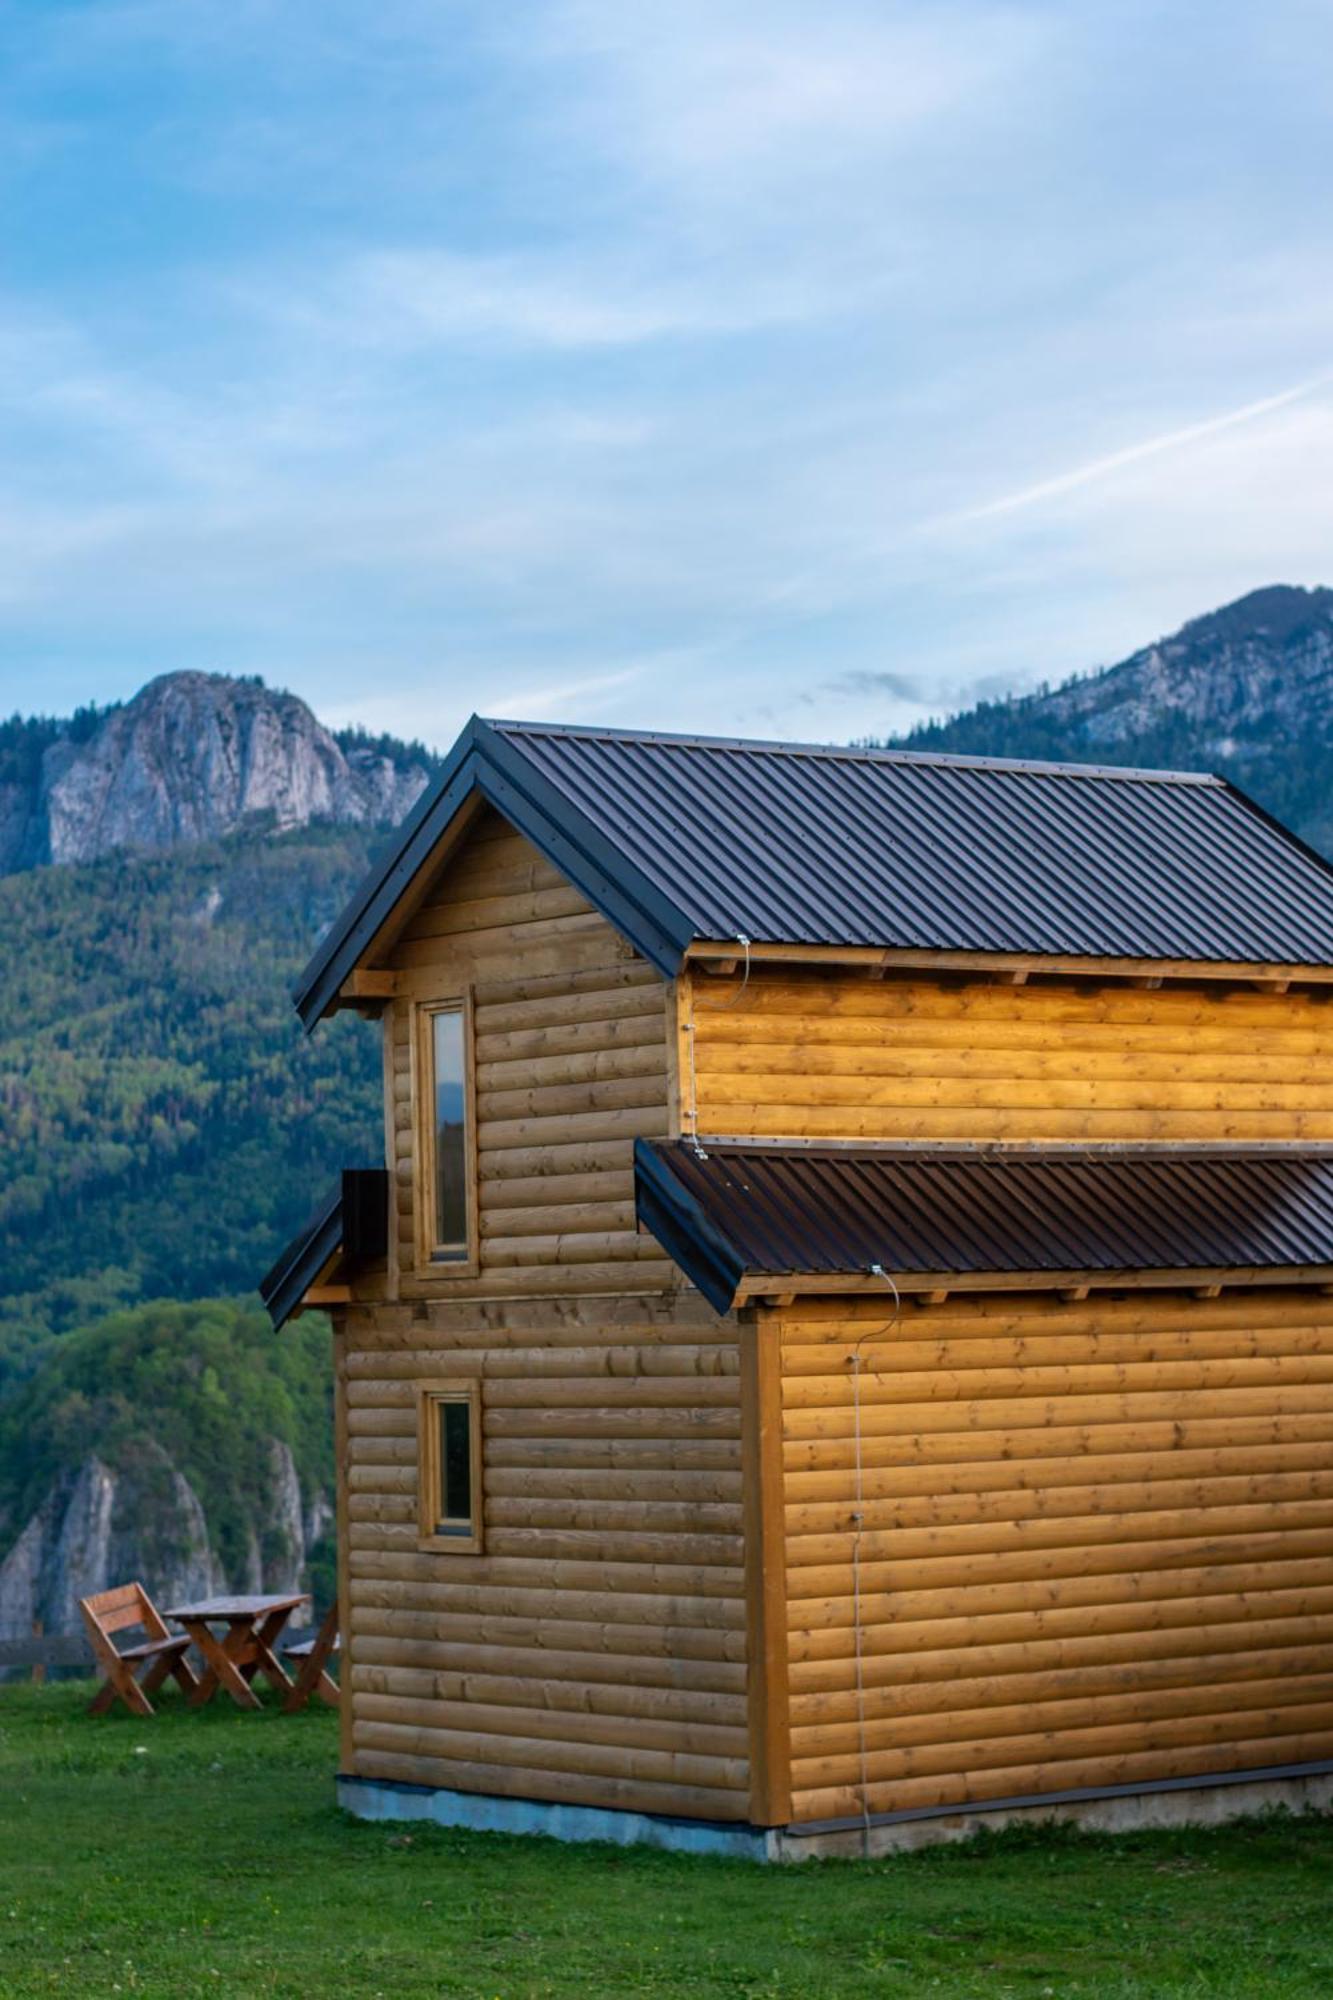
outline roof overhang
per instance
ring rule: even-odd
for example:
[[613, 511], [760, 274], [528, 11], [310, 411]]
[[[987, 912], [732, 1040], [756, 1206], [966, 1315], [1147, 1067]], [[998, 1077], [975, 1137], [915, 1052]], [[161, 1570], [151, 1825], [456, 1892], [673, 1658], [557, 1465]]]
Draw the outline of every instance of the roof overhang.
[[1046, 1289], [1077, 1298], [1096, 1288], [1171, 1286], [1211, 1294], [1225, 1287], [1284, 1283], [1333, 1287], [1333, 1153], [1326, 1149], [1192, 1150], [1029, 1148], [1004, 1152], [889, 1147], [806, 1147], [638, 1140], [635, 1151], [637, 1218], [719, 1313], [750, 1301], [810, 1295], [909, 1295], [930, 1303], [958, 1291]]
[[473, 716], [449, 754], [439, 778], [404, 825], [392, 847], [344, 909], [297, 983], [292, 997], [307, 1031], [339, 1005], [341, 992], [353, 971], [393, 935], [406, 897], [423, 873], [433, 868], [481, 799], [489, 803], [552, 862], [638, 951], [668, 977], [675, 974], [695, 930], [690, 920], [559, 790], [486, 721]]

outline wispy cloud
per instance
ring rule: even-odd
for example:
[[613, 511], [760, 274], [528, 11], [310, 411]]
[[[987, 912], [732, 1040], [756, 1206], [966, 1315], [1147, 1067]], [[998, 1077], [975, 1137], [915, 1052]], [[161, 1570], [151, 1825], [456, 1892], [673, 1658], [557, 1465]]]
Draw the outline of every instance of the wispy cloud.
[[1078, 0], [549, 0], [384, 0], [371, 11], [351, 0], [114, 0], [92, 9], [19, 0], [0, 135], [9, 174], [10, 298], [0, 304], [0, 662], [17, 701], [43, 661], [45, 705], [124, 691], [129, 678], [179, 664], [270, 672], [334, 712], [441, 739], [470, 708], [830, 737], [875, 733], [995, 686], [1019, 686], [1106, 659], [1255, 582], [1326, 574], [1332, 510], [1333, 221], [1323, 200], [1333, 141], [1316, 81], [1333, 59], [1333, 18], [1294, 0], [1220, 18], [1203, 38], [1182, 8], [1122, 10]]
[[537, 54], [576, 60], [592, 83], [570, 98], [571, 115], [621, 159], [654, 176], [707, 185], [712, 201], [731, 207], [739, 187], [753, 196], [756, 175], [776, 175], [785, 185], [893, 154], [984, 106], [1020, 73], [1050, 36], [1038, 7], [945, 0], [931, 7], [866, 5], [863, 0], [829, 0], [816, 11], [796, 0], [642, 0], [630, 10], [615, 0], [560, 0], [538, 12]]
[[585, 254], [477, 256], [442, 250], [397, 248], [366, 252], [331, 272], [316, 275], [308, 289], [292, 279], [266, 296], [276, 314], [298, 324], [317, 325], [326, 338], [397, 351], [455, 343], [494, 344], [567, 350], [631, 347], [668, 338], [732, 335], [834, 310], [834, 302], [796, 295], [776, 277], [758, 285], [703, 289], [627, 270]]
[[1239, 427], [1253, 423], [1312, 396], [1333, 382], [1333, 369], [1279, 392], [1197, 422], [1163, 432], [982, 504], [958, 510], [926, 524], [928, 528], [952, 527], [1012, 514], [1105, 479], [1125, 469], [1161, 455], [1175, 453]]

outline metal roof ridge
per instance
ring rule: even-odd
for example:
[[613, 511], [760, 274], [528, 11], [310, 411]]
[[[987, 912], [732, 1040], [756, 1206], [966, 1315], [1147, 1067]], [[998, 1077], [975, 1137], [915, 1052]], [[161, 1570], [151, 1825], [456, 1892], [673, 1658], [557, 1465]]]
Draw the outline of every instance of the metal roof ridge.
[[488, 727], [507, 736], [562, 736], [587, 740], [659, 745], [684, 749], [713, 750], [867, 763], [985, 770], [1014, 775], [1031, 774], [1132, 783], [1175, 784], [1225, 789], [1227, 781], [1214, 772], [1102, 765], [1069, 761], [995, 757], [973, 754], [907, 750], [903, 748], [705, 735], [700, 733], [660, 731], [626, 726], [528, 721], [516, 718], [478, 717]]

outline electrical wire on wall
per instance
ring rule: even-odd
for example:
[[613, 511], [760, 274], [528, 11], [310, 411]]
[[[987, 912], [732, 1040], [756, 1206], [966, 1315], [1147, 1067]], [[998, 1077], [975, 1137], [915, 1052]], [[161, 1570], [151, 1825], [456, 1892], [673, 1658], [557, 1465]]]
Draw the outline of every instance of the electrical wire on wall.
[[691, 1018], [685, 1025], [689, 1055], [690, 1110], [691, 1140], [695, 1154], [700, 1160], [708, 1158], [698, 1136], [698, 1109], [696, 1051], [696, 1040], [693, 1012], [700, 1008], [709, 1011], [728, 1011], [737, 1006], [748, 988], [751, 970], [751, 941], [745, 934], [737, 933], [736, 940], [744, 949], [744, 970], [740, 984], [730, 998], [723, 1002], [695, 1001], [691, 985]]
[[863, 1634], [861, 1610], [861, 1548], [864, 1529], [864, 1490], [861, 1409], [862, 1348], [869, 1339], [889, 1337], [901, 1318], [901, 1296], [893, 1278], [880, 1263], [870, 1265], [870, 1274], [883, 1280], [893, 1295], [894, 1313], [884, 1325], [867, 1330], [856, 1343], [849, 1357], [852, 1374], [854, 1423], [854, 1509], [852, 1517], [853, 1627], [859, 1770], [863, 1833], [863, 1854], [869, 1859], [871, 1830], [866, 1725]]

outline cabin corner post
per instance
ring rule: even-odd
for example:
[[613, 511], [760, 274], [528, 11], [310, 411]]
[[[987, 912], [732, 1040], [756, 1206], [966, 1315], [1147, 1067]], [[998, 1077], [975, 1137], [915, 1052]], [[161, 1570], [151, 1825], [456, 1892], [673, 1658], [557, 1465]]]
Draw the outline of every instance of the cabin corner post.
[[790, 1734], [780, 1332], [778, 1317], [770, 1311], [755, 1306], [739, 1313], [747, 1655], [747, 1703], [750, 1781], [750, 1818], [754, 1825], [773, 1826], [787, 1824], [792, 1816], [791, 1739]]
[[697, 1139], [699, 1119], [695, 1045], [695, 1002], [692, 973], [688, 963], [683, 963], [676, 977], [667, 983], [666, 1024], [667, 1049], [668, 1137]]
[[355, 1755], [353, 1734], [351, 1605], [350, 1600], [350, 1456], [347, 1385], [347, 1341], [343, 1313], [333, 1314], [334, 1423], [336, 1502], [336, 1579], [340, 1648], [339, 1695], [340, 1740], [339, 1771], [350, 1776], [354, 1769]]
[[384, 1162], [388, 1177], [388, 1218], [386, 1256], [386, 1289], [388, 1298], [396, 1299], [398, 1295], [400, 1246], [398, 1225], [397, 1128], [397, 1084], [395, 1055], [397, 1043], [398, 1006], [392, 998], [384, 1008], [381, 1019], [384, 1149]]

